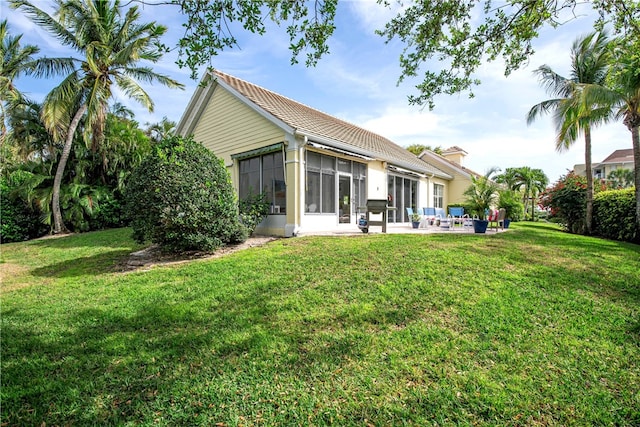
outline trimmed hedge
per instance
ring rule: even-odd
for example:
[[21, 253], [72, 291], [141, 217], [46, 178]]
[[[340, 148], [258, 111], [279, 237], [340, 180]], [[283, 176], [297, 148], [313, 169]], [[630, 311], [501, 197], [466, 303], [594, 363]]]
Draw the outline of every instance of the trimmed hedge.
[[610, 239], [633, 242], [640, 242], [640, 236], [638, 236], [635, 227], [635, 188], [627, 188], [629, 189], [603, 191], [594, 195], [594, 210], [593, 217], [595, 234]]

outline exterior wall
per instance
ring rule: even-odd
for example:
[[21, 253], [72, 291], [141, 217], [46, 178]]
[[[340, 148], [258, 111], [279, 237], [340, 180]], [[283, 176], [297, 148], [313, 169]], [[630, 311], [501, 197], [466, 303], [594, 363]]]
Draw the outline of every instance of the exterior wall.
[[430, 186], [429, 199], [428, 201], [429, 203], [427, 207], [434, 207], [433, 198], [433, 184], [439, 184], [444, 186], [443, 204], [443, 208], [446, 210], [447, 205], [450, 203], [449, 198], [449, 191], [448, 189], [449, 185], [449, 181], [439, 178], [434, 177], [429, 181], [431, 181]]
[[[237, 192], [239, 175], [238, 162], [231, 159], [231, 154], [236, 154], [287, 141], [285, 133], [278, 127], [261, 116], [252, 109], [240, 101], [218, 85], [201, 115], [193, 132], [195, 140], [200, 142], [225, 162], [230, 172], [233, 184]], [[287, 215], [269, 215], [256, 229], [257, 234], [285, 236], [288, 230], [293, 230], [299, 222], [299, 209], [296, 209], [297, 197], [296, 192], [298, 176], [297, 159], [294, 142], [293, 147], [294, 151], [286, 150], [285, 165], [285, 175], [287, 182]]]
[[445, 206], [449, 204], [463, 204], [465, 201], [464, 191], [471, 185], [471, 179], [468, 177], [458, 173], [450, 172], [453, 175], [454, 179], [448, 183], [448, 184], [445, 188], [446, 201]]
[[586, 176], [586, 165], [584, 164], [578, 164], [574, 165], [574, 171], [576, 175], [585, 176]]
[[216, 156], [223, 159], [226, 165], [232, 164], [231, 155], [285, 141], [285, 135], [281, 129], [258, 114], [229, 93], [220, 86], [217, 86], [208, 104], [202, 113], [194, 130], [195, 140], [200, 142], [206, 147], [213, 151]]
[[427, 178], [422, 178], [424, 179], [420, 179], [418, 186], [418, 208], [421, 209], [425, 207], [432, 207], [432, 198], [433, 190], [431, 180]]
[[[631, 161], [630, 163], [617, 163], [595, 164], [592, 166], [592, 170], [595, 176], [597, 170], [603, 171], [602, 178], [606, 178], [611, 172], [618, 169], [622, 169], [633, 170], [634, 165]], [[574, 171], [576, 175], [582, 176], [586, 176], [586, 164], [575, 164], [574, 167]]]
[[453, 152], [449, 153], [444, 153], [443, 156], [444, 157], [448, 160], [458, 164], [461, 165], [463, 164], [463, 161], [466, 156], [464, 153], [460, 152]]
[[386, 162], [375, 161], [373, 162], [369, 162], [367, 172], [367, 199], [386, 199], [388, 195], [387, 178]]

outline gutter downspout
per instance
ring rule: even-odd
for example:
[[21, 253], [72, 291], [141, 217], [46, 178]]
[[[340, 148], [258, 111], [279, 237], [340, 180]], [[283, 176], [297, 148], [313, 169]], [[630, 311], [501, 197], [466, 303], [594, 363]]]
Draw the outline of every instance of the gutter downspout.
[[297, 184], [299, 193], [298, 196], [298, 208], [294, 210], [293, 224], [289, 223], [285, 224], [285, 237], [296, 237], [300, 230], [304, 206], [304, 195], [305, 193], [303, 184], [304, 182], [304, 163], [302, 155], [304, 152], [304, 145], [307, 141], [305, 136], [303, 144], [298, 144], [295, 133], [288, 134], [286, 138], [289, 142], [288, 146], [292, 150], [286, 150], [291, 153], [295, 153], [294, 159], [289, 160], [285, 160], [285, 166], [291, 164], [298, 165], [299, 169], [296, 183], [295, 174], [293, 175], [294, 181], [293, 183], [288, 183], [287, 186]]
[[305, 198], [306, 194], [305, 189], [306, 188], [305, 173], [306, 164], [304, 160], [305, 147], [308, 142], [307, 136], [303, 136], [303, 142], [299, 148], [299, 189], [300, 192], [299, 197], [300, 208], [299, 209], [300, 215], [300, 219], [294, 234], [298, 234], [300, 228], [301, 227], [302, 219], [305, 213]]

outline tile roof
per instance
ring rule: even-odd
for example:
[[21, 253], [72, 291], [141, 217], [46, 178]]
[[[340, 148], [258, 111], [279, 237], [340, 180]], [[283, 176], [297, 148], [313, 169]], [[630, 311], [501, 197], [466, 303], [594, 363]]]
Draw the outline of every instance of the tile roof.
[[[429, 157], [433, 160], [435, 160], [440, 162], [454, 170], [473, 176], [478, 177], [482, 176], [482, 174], [478, 173], [447, 158], [433, 151], [429, 150], [424, 150], [419, 156], [420, 159], [426, 162], [425, 157]], [[463, 149], [459, 149], [460, 151], [464, 151]]]
[[453, 146], [443, 150], [443, 153], [449, 153], [460, 152], [465, 152], [463, 153], [468, 154], [466, 151], [458, 146]]
[[276, 93], [228, 74], [215, 70], [212, 75], [232, 88], [261, 109], [302, 134], [311, 134], [349, 145], [358, 154], [373, 155], [382, 160], [421, 172], [449, 178], [448, 174], [435, 167], [420, 160], [415, 155], [386, 138], [367, 130], [332, 116]]
[[616, 150], [612, 153], [604, 160], [600, 163], [625, 163], [634, 162], [633, 153], [633, 149], [620, 149]]

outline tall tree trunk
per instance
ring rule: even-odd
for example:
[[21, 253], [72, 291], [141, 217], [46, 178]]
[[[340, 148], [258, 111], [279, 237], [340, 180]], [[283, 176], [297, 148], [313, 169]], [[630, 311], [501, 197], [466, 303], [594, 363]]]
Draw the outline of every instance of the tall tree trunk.
[[88, 106], [85, 104], [79, 108], [71, 122], [68, 129], [65, 144], [60, 158], [58, 164], [56, 173], [54, 179], [52, 201], [52, 208], [54, 223], [54, 227], [53, 234], [59, 234], [68, 231], [63, 221], [60, 206], [60, 189], [63, 176], [70, 153], [74, 136], [80, 120], [86, 111]]
[[534, 192], [533, 188], [530, 188], [529, 190], [531, 205], [531, 221], [536, 221], [535, 216], [535, 206], [536, 204], [534, 202]]
[[634, 180], [635, 186], [636, 208], [636, 240], [640, 240], [640, 124], [636, 124], [634, 127], [630, 128], [632, 135], [632, 142], [634, 157]]
[[592, 160], [591, 134], [590, 127], [586, 126], [584, 130], [585, 146], [585, 169], [587, 186], [586, 191], [586, 206], [585, 231], [587, 235], [592, 235], [593, 210], [593, 198], [594, 190], [593, 183]]
[[634, 160], [634, 173], [635, 195], [636, 202], [635, 229], [636, 234], [635, 239], [640, 241], [640, 114], [636, 113], [638, 109], [636, 105], [633, 105], [626, 114], [623, 123], [630, 131], [632, 135], [632, 144]]

